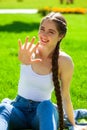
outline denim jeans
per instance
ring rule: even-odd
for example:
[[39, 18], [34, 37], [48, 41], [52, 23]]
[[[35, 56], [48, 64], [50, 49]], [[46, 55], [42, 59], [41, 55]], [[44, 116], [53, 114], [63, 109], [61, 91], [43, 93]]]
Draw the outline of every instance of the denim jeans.
[[53, 104], [52, 104], [50, 100], [48, 100], [41, 102], [37, 102], [30, 100], [28, 100], [18, 95], [14, 101], [10, 102], [9, 101], [1, 103], [0, 106], [0, 130], [16, 130], [32, 128], [32, 130], [57, 130], [59, 117], [58, 114], [58, 113], [56, 109]]

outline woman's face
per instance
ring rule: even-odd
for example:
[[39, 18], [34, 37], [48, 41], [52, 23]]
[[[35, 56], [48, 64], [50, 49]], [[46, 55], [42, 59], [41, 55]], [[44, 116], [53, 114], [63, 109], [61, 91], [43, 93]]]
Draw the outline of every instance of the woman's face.
[[55, 47], [57, 43], [61, 38], [55, 24], [56, 23], [52, 21], [47, 19], [48, 20], [44, 20], [41, 24], [39, 30], [38, 36], [39, 36], [40, 45], [45, 46], [43, 47], [48, 47], [50, 49], [51, 47], [52, 51]]

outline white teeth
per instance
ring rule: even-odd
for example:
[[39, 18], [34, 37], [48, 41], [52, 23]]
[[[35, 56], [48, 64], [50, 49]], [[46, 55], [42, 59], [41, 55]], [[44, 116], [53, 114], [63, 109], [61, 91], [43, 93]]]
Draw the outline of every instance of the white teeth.
[[47, 40], [43, 40], [42, 38], [42, 42], [47, 42]]
[[40, 39], [45, 42], [47, 41], [47, 40], [43, 38]]
[[45, 42], [47, 41], [43, 40], [41, 41]]

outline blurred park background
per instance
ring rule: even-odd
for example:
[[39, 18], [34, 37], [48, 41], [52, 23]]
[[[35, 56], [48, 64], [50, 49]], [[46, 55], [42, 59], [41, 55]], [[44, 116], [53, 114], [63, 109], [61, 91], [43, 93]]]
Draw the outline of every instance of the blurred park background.
[[[18, 82], [20, 74], [20, 63], [18, 60], [18, 40], [20, 37], [24, 43], [25, 38], [27, 35], [31, 38], [32, 36], [36, 36], [36, 43], [38, 39], [37, 33], [38, 35], [38, 29], [40, 21], [44, 14], [45, 14], [51, 11], [58, 11], [62, 13], [66, 19], [68, 24], [68, 31], [66, 36], [63, 40], [61, 46], [62, 50], [63, 50], [71, 56], [74, 62], [74, 71], [73, 78], [72, 80], [70, 89], [71, 97], [73, 103], [74, 109], [81, 108], [86, 108], [87, 110], [87, 0], [75, 0], [70, 4], [65, 1], [61, 4], [59, 0], [0, 0], [0, 9], [37, 9], [39, 13], [31, 14], [0, 14], [0, 102], [3, 98], [7, 97], [12, 99], [16, 97], [17, 92]], [[52, 98], [52, 102], [56, 102], [55, 97], [53, 92]]]

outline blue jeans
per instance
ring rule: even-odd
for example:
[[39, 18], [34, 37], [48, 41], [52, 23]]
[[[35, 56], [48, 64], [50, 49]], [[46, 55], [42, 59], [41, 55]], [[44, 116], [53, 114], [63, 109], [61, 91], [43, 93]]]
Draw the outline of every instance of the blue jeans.
[[58, 113], [56, 109], [52, 103], [50, 103], [52, 102], [48, 100], [41, 102], [36, 102], [29, 100], [26, 99], [18, 95], [15, 100], [10, 103], [11, 102], [1, 103], [0, 106], [0, 130], [16, 130], [32, 128], [32, 130], [57, 130], [58, 126], [58, 122], [59, 118]]

